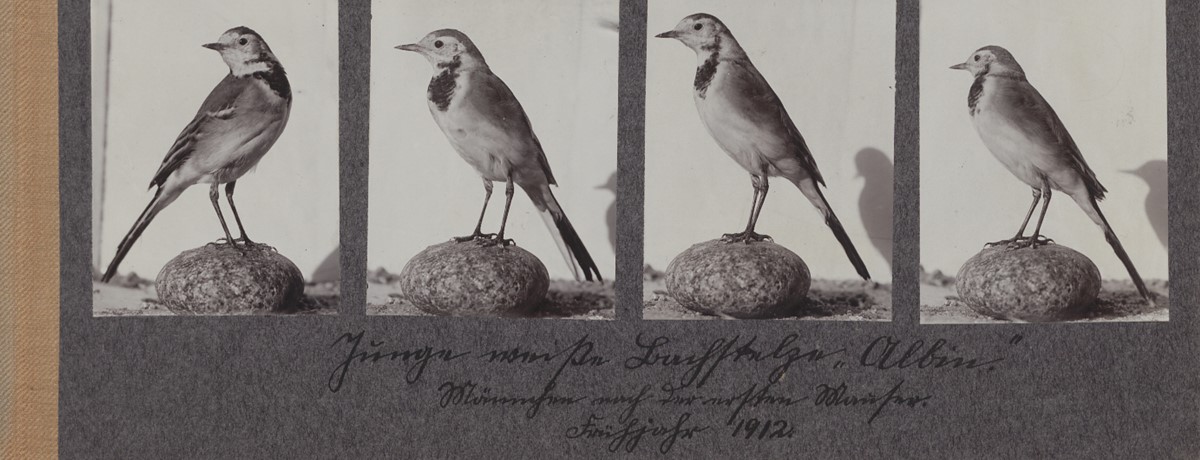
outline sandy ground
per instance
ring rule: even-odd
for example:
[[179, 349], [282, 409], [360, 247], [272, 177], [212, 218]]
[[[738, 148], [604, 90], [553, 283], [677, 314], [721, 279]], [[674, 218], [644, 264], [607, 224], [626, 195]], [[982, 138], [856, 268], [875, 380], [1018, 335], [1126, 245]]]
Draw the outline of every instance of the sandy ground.
[[[93, 279], [93, 316], [176, 316], [159, 303], [152, 283], [137, 278], [134, 274], [132, 280], [119, 275], [112, 283], [103, 283]], [[296, 313], [280, 314], [280, 315], [303, 314], [336, 315], [339, 302], [338, 286], [334, 283], [306, 286], [303, 302]]]
[[[1147, 286], [1151, 291], [1159, 295], [1156, 299], [1157, 308], [1150, 309], [1130, 281], [1104, 280], [1098, 301], [1089, 311], [1078, 316], [1061, 321], [1064, 322], [1111, 322], [1168, 321], [1169, 300], [1169, 283], [1164, 280], [1146, 280]], [[921, 303], [921, 323], [930, 324], [961, 323], [1013, 323], [1020, 322], [992, 318], [975, 312], [958, 299], [953, 278], [943, 275], [940, 271], [929, 274], [922, 272], [920, 297]]]
[[[891, 308], [892, 302], [890, 285], [860, 280], [818, 280], [812, 282], [806, 303], [793, 315], [778, 319], [787, 320], [877, 321], [890, 321], [892, 317]], [[643, 318], [647, 320], [685, 320], [730, 319], [701, 313], [687, 309], [671, 298], [666, 290], [663, 273], [648, 266], [644, 270], [643, 293], [644, 305]]]
[[[535, 318], [582, 319], [593, 320], [610, 320], [615, 318], [613, 283], [607, 280], [603, 284], [562, 280], [551, 280], [545, 304], [528, 317]], [[434, 316], [418, 309], [406, 300], [396, 283], [383, 283], [373, 277], [368, 281], [367, 298], [367, 315], [378, 315]]]

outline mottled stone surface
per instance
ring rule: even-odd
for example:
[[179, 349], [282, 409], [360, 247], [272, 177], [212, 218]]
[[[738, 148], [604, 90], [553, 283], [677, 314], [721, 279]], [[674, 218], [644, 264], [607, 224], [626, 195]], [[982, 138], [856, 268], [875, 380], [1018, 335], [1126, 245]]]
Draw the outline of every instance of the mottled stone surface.
[[203, 315], [258, 314], [289, 311], [299, 306], [304, 289], [304, 278], [299, 269], [288, 259], [267, 245], [233, 246], [226, 244], [211, 244], [183, 252], [167, 263], [157, 276], [156, 287], [160, 302], [174, 313]]
[[1096, 302], [1101, 286], [1100, 272], [1094, 263], [1081, 253], [1057, 244], [1050, 244], [1034, 248], [1009, 249], [1003, 246], [987, 247], [970, 259], [961, 268], [956, 279], [958, 296], [974, 311], [994, 318], [1023, 320], [1032, 322], [1055, 321], [1088, 308]]
[[543, 302], [549, 286], [547, 269], [534, 255], [514, 245], [503, 247], [499, 245], [484, 246], [472, 241], [459, 243], [451, 241], [428, 247], [409, 261], [399, 275], [400, 288], [409, 302], [421, 310], [431, 314], [446, 316], [519, 316], [529, 314]]
[[801, 305], [811, 284], [810, 272], [801, 257], [781, 246], [767, 241], [751, 243], [727, 243], [718, 239], [696, 244], [677, 256], [668, 266], [665, 277], [666, 287], [672, 298], [684, 307], [697, 312], [745, 319], [768, 318], [786, 315]]

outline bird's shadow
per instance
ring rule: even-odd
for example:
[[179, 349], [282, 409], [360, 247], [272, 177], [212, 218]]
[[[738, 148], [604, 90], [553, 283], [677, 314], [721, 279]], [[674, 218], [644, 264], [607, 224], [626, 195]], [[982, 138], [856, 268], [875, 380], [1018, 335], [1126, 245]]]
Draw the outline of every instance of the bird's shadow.
[[605, 219], [608, 232], [608, 239], [614, 253], [617, 251], [616, 243], [617, 227], [617, 201], [618, 187], [617, 183], [618, 177], [618, 172], [614, 171], [607, 180], [605, 184], [596, 187], [596, 189], [611, 191], [614, 195], [613, 200], [606, 210]]
[[1155, 231], [1160, 242], [1164, 248], [1168, 247], [1168, 166], [1166, 160], [1152, 160], [1146, 162], [1136, 169], [1124, 171], [1142, 179], [1149, 188], [1144, 204], [1146, 216]]
[[893, 241], [893, 231], [894, 166], [890, 158], [880, 150], [872, 147], [866, 147], [857, 152], [855, 159], [858, 177], [863, 178], [863, 189], [859, 197], [858, 204], [861, 220], [872, 244], [892, 270]]

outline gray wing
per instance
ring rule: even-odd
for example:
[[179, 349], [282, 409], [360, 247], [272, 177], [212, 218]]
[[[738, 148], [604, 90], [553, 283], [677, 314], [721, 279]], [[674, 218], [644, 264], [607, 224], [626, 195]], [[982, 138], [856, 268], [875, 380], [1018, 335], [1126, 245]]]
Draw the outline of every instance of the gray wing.
[[[1054, 146], [1059, 153], [1066, 155], [1069, 165], [1079, 174], [1090, 194], [1098, 200], [1103, 199], [1107, 190], [1100, 183], [1063, 123], [1049, 104], [1037, 90], [1027, 82], [1022, 82], [1016, 91], [1008, 91], [1006, 95], [1011, 98], [1011, 107], [1018, 109], [1017, 113], [1005, 114], [1017, 124], [1023, 132], [1030, 133], [1033, 138], [1047, 145]], [[1003, 110], [1005, 106], [1001, 105], [999, 109]]]
[[825, 184], [812, 154], [803, 137], [791, 119], [781, 101], [765, 79], [749, 61], [745, 60], [729, 61], [732, 68], [728, 75], [733, 80], [727, 83], [728, 87], [736, 89], [740, 97], [731, 98], [734, 104], [734, 109], [759, 126], [766, 128], [782, 138], [786, 139], [790, 151], [809, 175], [822, 185]]
[[234, 103], [245, 88], [248, 79], [238, 79], [230, 73], [212, 90], [190, 123], [184, 128], [168, 151], [150, 183], [150, 187], [163, 185], [169, 176], [183, 164], [194, 152], [199, 139], [204, 135], [211, 122], [215, 120], [227, 120], [236, 116], [237, 112]]
[[499, 77], [488, 71], [481, 76], [487, 80], [475, 88], [480, 92], [482, 103], [475, 107], [485, 114], [489, 120], [493, 121], [503, 130], [528, 141], [528, 148], [536, 151], [538, 162], [549, 183], [553, 185], [557, 185], [542, 146], [532, 128], [531, 122], [519, 102], [506, 84]]

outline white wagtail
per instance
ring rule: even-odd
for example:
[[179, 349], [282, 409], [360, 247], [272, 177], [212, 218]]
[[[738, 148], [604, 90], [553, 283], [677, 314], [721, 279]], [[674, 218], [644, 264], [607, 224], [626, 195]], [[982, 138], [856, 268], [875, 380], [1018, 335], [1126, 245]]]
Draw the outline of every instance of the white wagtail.
[[755, 233], [754, 229], [768, 191], [768, 176], [781, 176], [794, 183], [820, 212], [860, 276], [869, 280], [869, 274], [855, 247], [821, 191], [824, 181], [811, 152], [778, 97], [725, 25], [714, 16], [701, 13], [684, 17], [673, 30], [657, 35], [658, 38], [675, 38], [697, 53], [699, 64], [694, 81], [694, 98], [702, 121], [716, 142], [740, 165], [750, 173], [754, 192], [749, 220], [743, 232], [725, 235], [725, 240], [742, 242], [759, 241], [770, 237]]
[[[1054, 189], [1068, 194], [1104, 232], [1106, 239], [1125, 266], [1141, 295], [1153, 306], [1154, 301], [1121, 243], [1098, 206], [1107, 191], [1090, 168], [1062, 122], [1046, 100], [1029, 82], [1022, 68], [1009, 51], [997, 46], [986, 46], [975, 51], [965, 62], [949, 67], [956, 70], [967, 70], [973, 74], [974, 82], [969, 90], [967, 102], [969, 113], [978, 134], [989, 151], [1014, 175], [1032, 188], [1033, 201], [1016, 235], [1011, 239], [988, 243], [992, 245], [1002, 244], [1014, 247], [1034, 247], [1049, 242], [1039, 234]], [[1039, 201], [1044, 202], [1032, 236], [1025, 237], [1024, 232], [1031, 216]]]
[[[225, 32], [217, 42], [202, 46], [219, 52], [230, 71], [209, 94], [192, 120], [184, 129], [170, 149], [151, 181], [150, 187], [157, 187], [154, 197], [119, 244], [117, 253], [101, 279], [106, 282], [114, 276], [120, 263], [135, 242], [156, 215], [175, 200], [185, 189], [196, 183], [212, 183], [209, 196], [225, 234], [225, 240], [232, 246], [237, 240], [251, 245], [232, 199], [236, 181], [255, 166], [280, 136], [288, 119], [292, 100], [290, 86], [284, 69], [260, 35], [247, 27], [235, 27]], [[233, 239], [222, 215], [218, 201], [219, 184], [226, 184], [225, 193], [241, 235], [238, 240]]]
[[[586, 280], [602, 280], [598, 268], [552, 192], [550, 185], [557, 185], [542, 147], [521, 105], [503, 81], [492, 72], [479, 50], [466, 35], [456, 30], [444, 29], [429, 33], [418, 43], [396, 46], [401, 50], [417, 52], [428, 59], [436, 71], [427, 88], [428, 106], [433, 117], [453, 147], [483, 178], [485, 199], [478, 223], [471, 235], [455, 239], [461, 242], [475, 241], [481, 244], [510, 244], [504, 234], [515, 183], [523, 188], [542, 217], [577, 280], [581, 269]], [[492, 191], [494, 181], [506, 182], [506, 200], [499, 232], [494, 235], [481, 233], [482, 222]]]

